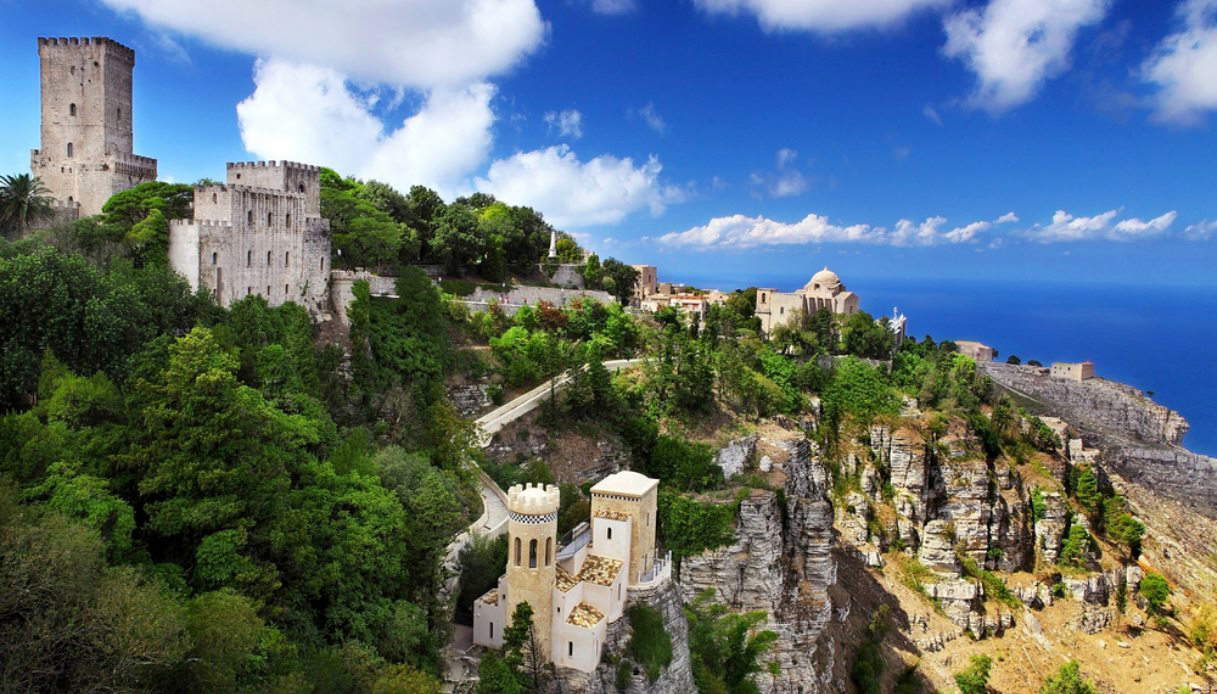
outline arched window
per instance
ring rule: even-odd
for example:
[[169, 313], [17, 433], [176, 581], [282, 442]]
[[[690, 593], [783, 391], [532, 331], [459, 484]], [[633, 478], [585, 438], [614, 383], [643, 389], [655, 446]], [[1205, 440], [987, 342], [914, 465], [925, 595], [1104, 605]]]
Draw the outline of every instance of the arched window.
[[267, 299], [271, 299], [271, 286], [267, 284], [266, 291], [266, 295]]
[[212, 264], [215, 265], [217, 264], [218, 254], [214, 252], [213, 251], [212, 258]]
[[268, 250], [267, 252], [266, 263], [269, 267], [272, 263], [272, 252]]
[[116, 112], [116, 116], [118, 120], [121, 120], [122, 116], [122, 109], [117, 107]]
[[251, 267], [252, 265], [252, 250], [247, 250], [247, 267]]
[[298, 187], [298, 191], [301, 193], [305, 193], [305, 185], [301, 183]]
[[72, 142], [68, 142], [66, 146], [66, 154], [68, 158], [72, 158], [74, 154], [74, 146]]
[[73, 117], [77, 116], [77, 108], [75, 103], [71, 103], [69, 106], [69, 115]]
[[271, 212], [267, 212], [267, 221], [266, 223], [268, 227], [272, 226], [273, 224], [273, 217]]
[[550, 566], [552, 559], [552, 538], [546, 538], [545, 559], [545, 566]]
[[290, 263], [289, 262], [290, 253], [289, 251], [285, 251], [284, 262], [285, 267], [288, 267]]
[[253, 222], [253, 214], [252, 210], [247, 210], [247, 224], [252, 226]]
[[285, 216], [285, 226], [290, 227], [291, 225], [291, 216], [288, 212]]
[[514, 546], [515, 564], [520, 567], [521, 564], [521, 542], [520, 538], [516, 537], [514, 541]]
[[284, 292], [284, 296], [285, 300], [288, 296], [289, 292], [289, 285], [285, 283]]
[[319, 261], [319, 269], [324, 270], [325, 260], [323, 256]]
[[529, 568], [537, 568], [538, 552], [538, 542], [536, 538], [529, 541]]
[[213, 204], [218, 202], [218, 198], [216, 193], [213, 193], [212, 196], [212, 200]]

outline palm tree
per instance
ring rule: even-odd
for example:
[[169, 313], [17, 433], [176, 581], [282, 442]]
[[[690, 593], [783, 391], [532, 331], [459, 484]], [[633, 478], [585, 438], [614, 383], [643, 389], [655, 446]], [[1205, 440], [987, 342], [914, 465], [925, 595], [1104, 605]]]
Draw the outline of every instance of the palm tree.
[[28, 229], [29, 225], [41, 219], [50, 218], [53, 214], [53, 199], [48, 195], [49, 191], [39, 178], [26, 174], [0, 176], [0, 230], [7, 235], [20, 236]]

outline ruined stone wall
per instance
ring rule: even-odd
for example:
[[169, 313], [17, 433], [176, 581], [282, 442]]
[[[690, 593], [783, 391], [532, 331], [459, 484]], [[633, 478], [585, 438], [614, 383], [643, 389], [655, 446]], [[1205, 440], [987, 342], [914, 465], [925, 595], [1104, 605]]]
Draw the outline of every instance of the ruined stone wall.
[[1043, 368], [988, 362], [977, 365], [998, 384], [1040, 402], [1077, 427], [1094, 432], [1105, 432], [1149, 443], [1180, 444], [1189, 427], [1185, 419], [1178, 413], [1152, 401], [1136, 388], [1101, 378], [1093, 378], [1080, 382], [1051, 378]]

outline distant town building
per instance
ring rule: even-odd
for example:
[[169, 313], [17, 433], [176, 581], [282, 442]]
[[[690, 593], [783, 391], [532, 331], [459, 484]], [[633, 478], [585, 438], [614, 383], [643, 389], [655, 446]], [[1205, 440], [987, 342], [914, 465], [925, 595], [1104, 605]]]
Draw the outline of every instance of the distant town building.
[[804, 287], [791, 293], [782, 293], [770, 288], [758, 288], [755, 313], [761, 321], [762, 332], [767, 336], [777, 327], [787, 324], [798, 314], [809, 316], [822, 309], [830, 311], [835, 314], [851, 315], [859, 310], [859, 297], [847, 289], [835, 273], [825, 267], [812, 277]]
[[996, 358], [997, 352], [994, 348], [977, 341], [967, 340], [956, 340], [955, 343], [959, 352], [977, 362], [985, 362], [992, 361]]
[[42, 38], [37, 39], [41, 80], [41, 147], [31, 151], [31, 174], [41, 180], [57, 203], [55, 221], [65, 221], [100, 213], [104, 204], [112, 195], [157, 177], [157, 160], [133, 154], [132, 83], [135, 54], [131, 49], [106, 37]]
[[506, 573], [494, 588], [474, 601], [474, 644], [495, 648], [503, 646], [503, 633], [520, 602], [530, 604], [541, 657], [558, 666], [592, 673], [599, 663], [609, 624], [622, 616], [631, 587], [651, 588], [671, 579], [670, 557], [657, 558], [655, 544], [658, 481], [630, 470], [612, 474], [591, 488], [591, 519], [574, 530], [570, 541], [558, 548], [556, 535], [559, 492], [556, 486], [515, 485], [508, 492], [508, 557]]
[[1090, 361], [1085, 361], [1076, 363], [1058, 362], [1052, 363], [1050, 370], [1051, 377], [1057, 379], [1079, 382], [1096, 377], [1095, 374], [1094, 364]]
[[227, 164], [227, 183], [195, 187], [192, 219], [170, 221], [169, 256], [171, 267], [186, 278], [192, 289], [206, 288], [225, 307], [249, 295], [261, 295], [272, 307], [291, 301], [306, 307], [315, 317], [329, 310], [330, 245], [329, 222], [321, 217], [319, 167], [296, 163], [271, 161]]
[[632, 265], [631, 267], [638, 272], [638, 276], [635, 282], [633, 290], [632, 303], [635, 306], [640, 306], [642, 301], [649, 296], [658, 292], [657, 267], [652, 265]]

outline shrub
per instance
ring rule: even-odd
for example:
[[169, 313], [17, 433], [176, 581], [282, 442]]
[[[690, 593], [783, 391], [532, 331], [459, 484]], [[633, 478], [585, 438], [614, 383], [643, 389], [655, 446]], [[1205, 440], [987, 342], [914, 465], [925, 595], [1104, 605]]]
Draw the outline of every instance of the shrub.
[[1150, 572], [1145, 575], [1140, 584], [1138, 591], [1145, 600], [1147, 605], [1147, 610], [1150, 614], [1157, 615], [1162, 614], [1167, 600], [1171, 596], [1171, 591], [1167, 582], [1161, 574]]
[[1059, 564], [1081, 567], [1086, 564], [1090, 553], [1096, 544], [1086, 528], [1079, 524], [1073, 524], [1070, 528], [1062, 546], [1058, 559]]
[[722, 480], [722, 471], [714, 462], [713, 450], [705, 444], [694, 443], [672, 436], [660, 435], [652, 452], [650, 463], [646, 468], [649, 474], [681, 490], [700, 490], [719, 485]]
[[629, 660], [623, 659], [617, 663], [614, 682], [617, 689], [622, 692], [627, 691], [632, 683], [633, 667]]
[[1096, 688], [1083, 678], [1077, 661], [1071, 660], [1059, 668], [1056, 673], [1048, 678], [1039, 690], [1040, 694], [1094, 694]]
[[661, 669], [668, 666], [672, 659], [672, 640], [664, 627], [662, 615], [655, 609], [647, 605], [640, 605], [631, 606], [627, 611], [633, 633], [627, 647], [628, 654], [643, 667], [650, 682], [654, 682], [659, 676]]
[[982, 655], [972, 656], [969, 666], [954, 675], [954, 679], [962, 694], [986, 694], [992, 663], [991, 657]]

